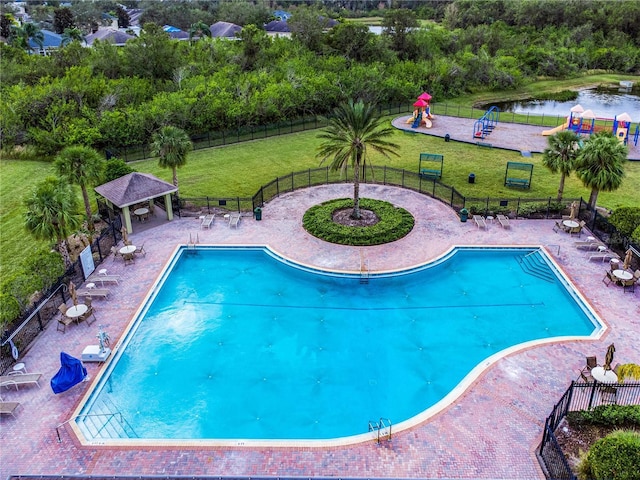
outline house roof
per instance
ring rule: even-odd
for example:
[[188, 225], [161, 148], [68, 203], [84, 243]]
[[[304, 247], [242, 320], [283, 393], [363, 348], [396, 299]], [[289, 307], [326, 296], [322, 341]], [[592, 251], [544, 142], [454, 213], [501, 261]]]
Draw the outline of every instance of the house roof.
[[291, 31], [286, 21], [282, 21], [274, 20], [264, 25], [264, 27], [265, 31], [270, 32], [289, 32]]
[[[51, 31], [45, 30], [41, 30], [44, 37], [43, 44], [43, 48], [55, 48], [60, 47], [62, 40], [62, 36]], [[36, 49], [40, 47], [31, 37], [29, 40], [29, 44], [32, 49]]]
[[210, 26], [209, 28], [213, 37], [235, 37], [236, 33], [242, 30], [242, 27], [238, 25], [232, 23], [219, 21]]
[[149, 174], [134, 172], [94, 188], [95, 191], [119, 208], [121, 208], [164, 195], [176, 192], [178, 188], [171, 184]]
[[115, 28], [102, 28], [94, 33], [90, 34], [86, 36], [86, 41], [88, 45], [92, 45], [96, 40], [107, 41], [116, 45], [123, 45], [130, 39], [137, 38], [133, 35], [127, 34], [126, 32], [114, 29]]

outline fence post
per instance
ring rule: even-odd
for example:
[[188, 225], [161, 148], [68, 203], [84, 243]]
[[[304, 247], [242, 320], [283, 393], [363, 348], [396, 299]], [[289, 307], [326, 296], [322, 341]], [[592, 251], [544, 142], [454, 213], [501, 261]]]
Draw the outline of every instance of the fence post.
[[568, 392], [568, 396], [565, 408], [563, 414], [563, 418], [569, 411], [569, 410], [572, 400], [574, 389], [575, 380], [574, 382], [572, 379]]
[[597, 380], [594, 380], [592, 387], [590, 396], [589, 401], [588, 410], [591, 410], [593, 402], [593, 399], [595, 395], [596, 388], [598, 383]]

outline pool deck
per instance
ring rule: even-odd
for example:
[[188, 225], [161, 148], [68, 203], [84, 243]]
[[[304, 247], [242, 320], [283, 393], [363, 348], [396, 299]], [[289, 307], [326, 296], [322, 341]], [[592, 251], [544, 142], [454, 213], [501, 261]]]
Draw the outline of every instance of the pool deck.
[[[300, 225], [305, 209], [327, 199], [352, 196], [352, 185], [340, 184], [300, 190], [280, 196], [264, 206], [262, 222], [246, 216], [234, 230], [219, 217], [208, 230], [201, 230], [198, 218], [182, 218], [130, 235], [134, 244], [143, 244], [148, 254], [129, 266], [110, 258], [100, 267], [123, 277], [107, 300], [93, 300], [98, 321], [91, 326], [72, 324], [63, 335], [52, 321], [23, 358], [29, 372], [43, 372], [41, 387], [2, 388], [3, 400], [21, 402], [15, 418], [5, 414], [0, 421], [0, 479], [12, 474], [33, 475], [200, 475], [223, 476], [237, 475], [517, 479], [544, 478], [535, 456], [544, 422], [560, 395], [578, 375], [587, 355], [596, 355], [602, 363], [608, 344], [616, 343], [615, 362], [640, 362], [640, 288], [631, 294], [614, 285], [607, 287], [601, 282], [608, 264], [588, 260], [588, 254], [573, 247], [575, 239], [564, 233], [554, 233], [552, 220], [513, 220], [510, 231], [493, 222], [486, 231], [477, 229], [473, 221], [462, 223], [453, 210], [438, 201], [406, 189], [376, 185], [361, 185], [362, 196], [387, 200], [410, 211], [417, 218], [414, 230], [404, 238], [392, 244], [368, 247], [348, 247], [329, 244], [308, 235]], [[328, 269], [359, 271], [361, 258], [368, 260], [371, 271], [392, 270], [429, 262], [456, 245], [553, 245], [548, 251], [609, 328], [600, 339], [561, 341], [532, 347], [506, 355], [482, 372], [456, 401], [435, 416], [410, 429], [395, 434], [390, 442], [371, 442], [341, 447], [213, 447], [193, 446], [120, 448], [81, 446], [69, 429], [62, 431], [62, 443], [57, 443], [55, 427], [70, 418], [90, 384], [85, 382], [60, 395], [54, 395], [47, 382], [58, 371], [60, 350], [79, 358], [85, 346], [97, 343], [98, 325], [103, 324], [115, 344], [135, 314], [177, 246], [188, 242], [190, 234], [202, 244], [233, 245], [267, 245], [282, 255], [302, 263]], [[92, 381], [103, 364], [85, 363]]]

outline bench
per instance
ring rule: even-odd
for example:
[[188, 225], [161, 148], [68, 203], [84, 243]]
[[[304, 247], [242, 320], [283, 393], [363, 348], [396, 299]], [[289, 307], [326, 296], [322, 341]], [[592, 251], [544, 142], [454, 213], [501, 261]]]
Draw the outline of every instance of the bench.
[[421, 169], [420, 172], [420, 176], [424, 178], [441, 178], [441, 170], [427, 169]]
[[476, 145], [480, 147], [491, 148], [494, 146], [490, 143], [484, 142], [476, 142]]
[[511, 187], [528, 188], [530, 187], [529, 181], [528, 179], [516, 178], [507, 178], [505, 181], [505, 186]]

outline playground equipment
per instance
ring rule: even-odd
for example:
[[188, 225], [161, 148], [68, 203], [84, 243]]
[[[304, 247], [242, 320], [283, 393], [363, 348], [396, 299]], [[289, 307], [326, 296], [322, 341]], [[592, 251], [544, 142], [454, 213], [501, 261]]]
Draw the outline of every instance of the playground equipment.
[[430, 105], [431, 95], [424, 91], [418, 98], [416, 102], [412, 105], [415, 107], [412, 118], [411, 116], [407, 121], [407, 123], [412, 123], [412, 128], [417, 128], [423, 124], [426, 128], [432, 128], [432, 121], [434, 118], [430, 111]]
[[585, 110], [579, 117], [575, 116], [572, 118], [568, 128], [578, 134], [585, 134], [589, 135], [593, 133], [595, 128], [595, 122], [596, 116], [592, 110]]
[[507, 162], [504, 185], [508, 187], [516, 187], [529, 189], [531, 184], [533, 165], [529, 163]]
[[495, 106], [491, 106], [482, 116], [481, 118], [474, 123], [474, 127], [473, 138], [478, 139], [485, 139], [493, 130], [496, 126], [499, 120], [499, 109]]
[[432, 179], [441, 178], [442, 174], [443, 162], [443, 155], [439, 154], [421, 153], [419, 163], [419, 173], [420, 177]]
[[542, 134], [544, 136], [548, 136], [553, 135], [558, 132], [567, 129], [570, 125], [579, 124], [580, 120], [579, 119], [584, 111], [584, 109], [579, 103], [570, 109], [570, 114], [567, 118], [565, 123], [556, 127], [552, 129], [543, 131]]
[[625, 145], [628, 145], [629, 132], [631, 125], [632, 119], [626, 112], [614, 118], [613, 129], [614, 134], [619, 141]]

